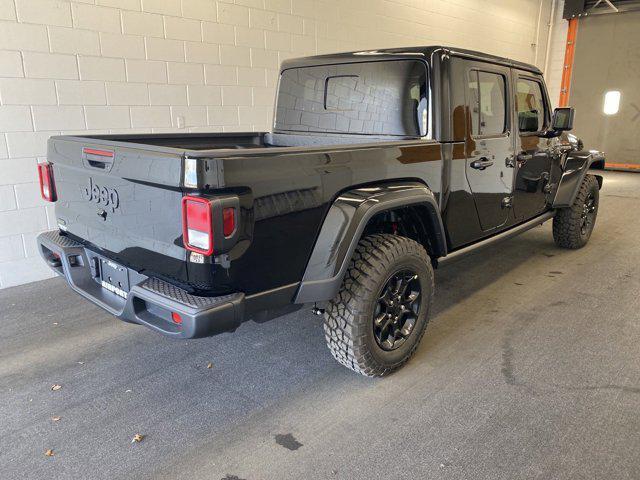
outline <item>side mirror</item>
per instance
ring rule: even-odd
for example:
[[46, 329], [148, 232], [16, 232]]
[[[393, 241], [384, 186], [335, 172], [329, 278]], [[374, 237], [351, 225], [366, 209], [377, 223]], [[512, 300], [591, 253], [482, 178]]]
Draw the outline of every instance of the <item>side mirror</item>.
[[561, 107], [555, 109], [553, 114], [552, 123], [552, 130], [559, 132], [568, 131], [572, 130], [573, 126], [574, 114], [574, 107]]

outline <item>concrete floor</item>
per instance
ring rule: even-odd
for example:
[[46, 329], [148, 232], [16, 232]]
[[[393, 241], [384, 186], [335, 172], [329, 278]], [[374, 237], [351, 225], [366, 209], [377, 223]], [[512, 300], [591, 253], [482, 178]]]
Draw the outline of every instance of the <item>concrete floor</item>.
[[[607, 172], [596, 229], [587, 248], [569, 252], [554, 247], [549, 224], [437, 272], [435, 307], [429, 329], [414, 359], [401, 372], [380, 381], [354, 375], [334, 362], [325, 347], [319, 318], [302, 311], [262, 325], [246, 323], [236, 333], [192, 341], [172, 341], [141, 327], [120, 322], [73, 293], [60, 278], [0, 291], [0, 478], [42, 478], [345, 479], [435, 478], [456, 479], [640, 479], [640, 175]], [[130, 443], [136, 432], [146, 436], [141, 443]], [[46, 449], [54, 449], [54, 457], [45, 457]]]

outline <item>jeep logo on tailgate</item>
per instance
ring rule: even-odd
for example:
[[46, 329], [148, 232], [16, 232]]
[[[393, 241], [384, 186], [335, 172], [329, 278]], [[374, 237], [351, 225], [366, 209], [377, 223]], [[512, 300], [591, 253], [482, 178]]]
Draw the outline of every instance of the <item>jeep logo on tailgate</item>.
[[85, 199], [92, 201], [106, 208], [109, 207], [113, 213], [119, 206], [119, 195], [116, 189], [100, 186], [94, 182], [90, 176], [89, 179], [89, 185], [83, 189], [83, 195]]

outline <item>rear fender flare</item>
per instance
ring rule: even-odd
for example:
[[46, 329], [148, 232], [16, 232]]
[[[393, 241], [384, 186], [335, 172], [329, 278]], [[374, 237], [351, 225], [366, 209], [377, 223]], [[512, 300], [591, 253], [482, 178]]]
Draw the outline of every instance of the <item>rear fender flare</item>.
[[[588, 171], [592, 163], [602, 160], [602, 154], [597, 155], [591, 152], [583, 151], [570, 152], [564, 162], [563, 172], [551, 205], [554, 208], [561, 208], [570, 207], [574, 202], [582, 182]], [[602, 188], [602, 177], [597, 176], [599, 187]]]
[[306, 303], [324, 301], [334, 298], [338, 292], [352, 256], [367, 224], [375, 214], [405, 206], [422, 205], [426, 206], [430, 216], [429, 222], [433, 242], [437, 248], [437, 256], [445, 256], [447, 250], [445, 232], [437, 201], [432, 191], [423, 184], [416, 182], [397, 183], [357, 188], [341, 194], [332, 204], [324, 220], [294, 301], [296, 303]]

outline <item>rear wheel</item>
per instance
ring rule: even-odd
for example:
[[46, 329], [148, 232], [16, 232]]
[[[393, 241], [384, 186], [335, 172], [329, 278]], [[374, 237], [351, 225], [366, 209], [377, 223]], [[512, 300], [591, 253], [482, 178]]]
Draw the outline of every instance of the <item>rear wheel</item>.
[[559, 209], [556, 214], [553, 220], [553, 235], [555, 243], [562, 248], [576, 249], [583, 247], [588, 241], [594, 228], [598, 210], [599, 200], [599, 187], [596, 177], [592, 175], [586, 175], [581, 185], [575, 200], [571, 207]]
[[426, 329], [434, 291], [434, 277], [430, 259], [422, 245], [408, 238], [386, 234], [369, 235], [361, 240], [357, 247], [339, 293], [327, 306], [324, 327], [326, 340], [331, 353], [338, 362], [355, 372], [368, 376], [383, 376], [401, 367], [414, 353]]

